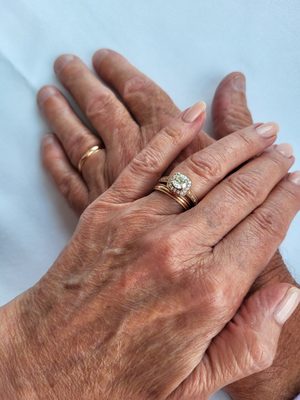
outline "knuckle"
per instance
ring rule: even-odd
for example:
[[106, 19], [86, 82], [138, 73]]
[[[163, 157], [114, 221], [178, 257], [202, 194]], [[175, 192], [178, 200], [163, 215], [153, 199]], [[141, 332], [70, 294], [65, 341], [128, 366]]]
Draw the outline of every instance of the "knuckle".
[[164, 128], [164, 133], [167, 141], [172, 143], [174, 145], [178, 144], [181, 140], [184, 135], [184, 129], [179, 126], [170, 125]]
[[126, 81], [124, 85], [123, 94], [123, 95], [126, 100], [126, 97], [133, 93], [139, 92], [142, 94], [146, 89], [148, 93], [149, 91], [153, 86], [153, 84], [150, 79], [147, 78], [143, 76], [136, 75]]
[[166, 279], [175, 279], [179, 276], [181, 276], [183, 271], [182, 264], [183, 261], [180, 250], [181, 246], [181, 242], [178, 233], [170, 233], [167, 238], [155, 238], [150, 240], [149, 249], [151, 253], [149, 254], [155, 254], [155, 265], [159, 266], [159, 270], [163, 275]]
[[277, 237], [282, 238], [285, 236], [286, 226], [283, 213], [275, 206], [272, 208], [268, 207], [264, 207], [257, 210], [252, 214], [252, 221], [254, 224], [256, 229], [263, 234], [267, 233], [269, 235], [273, 237]]
[[223, 315], [228, 313], [228, 307], [229, 303], [228, 299], [228, 295], [227, 291], [223, 288], [219, 286], [217, 289], [213, 291], [210, 301], [209, 309], [215, 314], [219, 315]]
[[282, 183], [278, 185], [278, 190], [281, 196], [287, 199], [287, 201], [289, 201], [296, 202], [300, 207], [300, 193], [299, 189], [297, 190], [292, 190], [295, 189], [295, 186], [291, 187], [291, 186], [286, 184], [286, 181], [283, 181]]
[[264, 196], [264, 193], [259, 175], [252, 172], [247, 172], [243, 173], [239, 172], [232, 175], [228, 178], [226, 183], [228, 188], [235, 198], [241, 199], [244, 201], [249, 201], [256, 204], [256, 203], [262, 201]]
[[203, 152], [199, 157], [199, 154], [195, 154], [190, 157], [188, 163], [191, 170], [196, 174], [206, 180], [209, 180], [213, 178], [217, 179], [223, 176], [223, 170], [221, 161], [218, 158], [208, 154], [207, 152]]
[[60, 192], [65, 198], [69, 199], [71, 196], [71, 189], [72, 185], [71, 182], [71, 178], [69, 174], [65, 174], [60, 177], [57, 184], [58, 184], [58, 188]]
[[249, 356], [249, 366], [250, 372], [259, 372], [268, 368], [272, 365], [274, 360], [275, 354], [270, 347], [271, 346], [266, 345], [264, 346], [261, 342], [260, 337], [256, 336], [255, 340], [254, 338], [254, 343], [249, 350], [248, 354]]
[[231, 107], [228, 111], [228, 113], [224, 118], [224, 124], [227, 128], [229, 132], [235, 132], [243, 129], [248, 126], [252, 124], [252, 120], [251, 115], [248, 109], [245, 105], [246, 104], [235, 104], [237, 105]]
[[87, 102], [86, 106], [86, 110], [85, 110], [87, 117], [92, 119], [107, 113], [107, 111], [108, 107], [114, 103], [114, 96], [113, 96], [107, 91], [102, 91], [104, 92], [92, 94]]
[[271, 152], [267, 152], [267, 154], [269, 158], [270, 163], [272, 164], [272, 168], [276, 168], [277, 172], [278, 171], [286, 170], [286, 158], [281, 156], [278, 152], [274, 151], [269, 151]]
[[66, 146], [67, 150], [67, 153], [71, 160], [72, 160], [76, 163], [79, 162], [79, 159], [89, 147], [95, 145], [95, 141], [93, 140], [89, 140], [89, 136], [87, 132], [81, 129], [77, 131], [72, 131], [72, 132], [68, 137], [68, 142]]
[[232, 312], [233, 305], [231, 300], [230, 299], [228, 288], [224, 285], [211, 285], [211, 295], [209, 299], [207, 309], [210, 314], [215, 317], [222, 318]]
[[144, 173], [151, 174], [159, 172], [160, 170], [161, 161], [159, 155], [158, 151], [157, 151], [153, 148], [149, 148], [141, 152], [134, 158], [130, 164], [131, 171], [134, 173]]
[[[253, 145], [253, 136], [252, 138], [249, 134], [249, 129], [243, 130], [242, 128], [242, 130], [235, 132], [234, 135], [241, 143], [242, 144], [246, 145], [246, 147], [254, 146]], [[250, 129], [252, 129], [251, 127]]]

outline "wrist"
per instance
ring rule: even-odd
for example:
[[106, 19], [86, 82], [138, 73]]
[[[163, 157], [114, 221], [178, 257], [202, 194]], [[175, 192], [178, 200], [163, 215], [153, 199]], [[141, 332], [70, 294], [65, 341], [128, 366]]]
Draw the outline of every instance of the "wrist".
[[[25, 399], [36, 400], [40, 399], [36, 390], [40, 383], [38, 371], [35, 369], [36, 365], [28, 350], [29, 344], [23, 328], [23, 322], [26, 318], [26, 314], [22, 308], [23, 300], [24, 295], [18, 297], [8, 304], [0, 308], [0, 386], [1, 398], [8, 400], [23, 400]], [[32, 358], [32, 363], [29, 362]]]

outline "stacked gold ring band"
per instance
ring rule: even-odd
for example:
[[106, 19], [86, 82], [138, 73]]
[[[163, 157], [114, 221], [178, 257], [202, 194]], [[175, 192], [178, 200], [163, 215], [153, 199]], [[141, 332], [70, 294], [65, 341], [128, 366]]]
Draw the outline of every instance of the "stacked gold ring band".
[[89, 157], [94, 154], [100, 150], [101, 150], [101, 147], [97, 145], [90, 147], [84, 154], [83, 154], [78, 163], [78, 170], [81, 172], [84, 164]]
[[190, 179], [185, 175], [179, 172], [178, 172], [171, 176], [165, 176], [161, 178], [154, 188], [154, 190], [158, 191], [165, 194], [176, 201], [177, 203], [181, 205], [184, 210], [188, 210], [194, 206], [199, 202], [191, 189], [192, 184]]

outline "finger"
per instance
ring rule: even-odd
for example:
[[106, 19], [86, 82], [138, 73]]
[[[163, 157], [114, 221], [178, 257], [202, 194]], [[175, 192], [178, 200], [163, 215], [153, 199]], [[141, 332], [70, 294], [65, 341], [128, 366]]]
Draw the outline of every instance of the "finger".
[[300, 290], [288, 284], [280, 284], [265, 287], [246, 300], [234, 318], [211, 343], [202, 361], [193, 372], [176, 390], [168, 400], [205, 398], [227, 385], [242, 378], [264, 370], [271, 366], [274, 359], [283, 325], [288, 320], [299, 304], [300, 298]]
[[[245, 129], [236, 132], [214, 143], [208, 147], [192, 155], [174, 169], [170, 175], [173, 176], [177, 171], [187, 176], [192, 181], [192, 191], [194, 195], [199, 201], [218, 183], [234, 169], [261, 152], [275, 141], [278, 128], [276, 124], [264, 124], [259, 127], [251, 126]], [[159, 195], [162, 210], [167, 210], [170, 214], [183, 211], [181, 206], [172, 199], [161, 193], [155, 192], [150, 196], [156, 202]], [[219, 197], [218, 204], [219, 204], [222, 197]]]
[[216, 90], [212, 105], [212, 117], [215, 137], [219, 139], [231, 133], [248, 126], [253, 123], [252, 117], [247, 105], [246, 90], [246, 83], [245, 76], [239, 72], [233, 72], [224, 78]]
[[121, 151], [123, 143], [127, 140], [130, 132], [130, 141], [139, 140], [139, 128], [130, 115], [126, 108], [117, 98], [113, 92], [102, 83], [98, 79], [79, 58], [72, 55], [62, 55], [56, 61], [54, 67], [55, 71], [63, 85], [66, 87], [99, 134], [103, 140], [108, 150], [117, 146]]
[[[237, 292], [243, 295], [247, 292], [255, 279], [268, 263], [283, 240], [292, 221], [300, 208], [300, 172], [296, 172], [289, 175], [280, 182], [270, 194], [261, 206], [259, 207], [246, 218], [223, 239], [214, 249], [214, 257], [219, 260], [222, 260], [222, 271], [215, 271], [215, 273], [220, 274], [220, 278], [225, 280], [235, 278], [239, 286], [238, 290], [235, 294], [236, 301], [239, 301], [240, 297]], [[230, 260], [227, 259], [230, 253]], [[242, 266], [247, 266], [247, 268], [242, 268]]]
[[171, 119], [179, 115], [180, 112], [171, 99], [163, 90], [145, 75], [132, 65], [121, 55], [111, 50], [103, 49], [96, 52], [93, 58], [94, 67], [100, 77], [111, 87], [116, 91], [140, 125], [152, 125], [155, 131], [159, 130], [169, 123]]
[[230, 231], [265, 201], [271, 191], [286, 174], [294, 162], [293, 152], [291, 146], [286, 144], [283, 144], [274, 146], [260, 156], [248, 163], [223, 181], [206, 196], [198, 205], [188, 212], [192, 221], [199, 221], [199, 230], [203, 233], [207, 246], [215, 246]]
[[82, 179], [72, 167], [69, 162], [60, 144], [53, 134], [48, 134], [43, 137], [42, 144], [42, 160], [45, 167], [52, 177], [58, 189], [67, 201], [72, 209], [76, 211], [79, 215], [85, 209], [88, 203], [88, 191], [86, 186]]
[[205, 103], [201, 102], [188, 109], [180, 115], [180, 118], [175, 119], [166, 127], [156, 134], [150, 142], [129, 164], [112, 186], [106, 193], [106, 197], [107, 201], [116, 202], [127, 202], [136, 200], [148, 194], [153, 188], [158, 179], [170, 164], [176, 157], [193, 139], [200, 130], [203, 124], [205, 117]]
[[[65, 153], [71, 162], [73, 166], [77, 169], [80, 160], [84, 153], [93, 146], [100, 144], [98, 138], [90, 132], [73, 111], [65, 98], [58, 89], [52, 86], [44, 86], [38, 93], [38, 103], [50, 127], [55, 133], [63, 147]], [[95, 186], [99, 179], [99, 175], [103, 174], [103, 160], [105, 156], [103, 149], [87, 159], [81, 171], [84, 178], [90, 187]]]

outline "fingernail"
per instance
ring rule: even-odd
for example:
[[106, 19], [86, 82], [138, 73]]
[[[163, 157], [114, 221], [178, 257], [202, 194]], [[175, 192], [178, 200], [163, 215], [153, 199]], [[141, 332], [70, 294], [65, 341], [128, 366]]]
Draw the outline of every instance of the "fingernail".
[[67, 64], [75, 59], [75, 56], [73, 55], [62, 55], [55, 61], [54, 68], [56, 74], [59, 74]]
[[239, 74], [232, 78], [231, 82], [232, 88], [236, 91], [241, 92], [245, 92], [246, 90], [246, 83], [245, 78], [243, 75]]
[[296, 172], [291, 173], [288, 178], [291, 182], [297, 185], [300, 185], [300, 171], [296, 171]]
[[275, 149], [284, 156], [288, 158], [291, 158], [293, 155], [293, 147], [289, 144], [285, 144], [285, 143], [283, 144], [275, 145]]
[[54, 88], [50, 86], [49, 86], [42, 88], [38, 94], [38, 102], [40, 106], [42, 106], [48, 98], [56, 94], [57, 94], [57, 90]]
[[275, 123], [265, 123], [260, 125], [255, 128], [258, 135], [259, 135], [265, 138], [269, 138], [277, 135], [279, 130], [279, 128], [277, 124]]
[[195, 121], [206, 109], [206, 103], [202, 101], [197, 103], [191, 107], [187, 109], [183, 115], [182, 119], [186, 122], [190, 123]]
[[297, 287], [293, 287], [289, 289], [284, 298], [277, 307], [275, 311], [274, 316], [275, 320], [281, 325], [283, 325], [290, 317], [296, 309], [298, 307], [300, 300], [300, 291]]
[[95, 64], [99, 65], [106, 56], [108, 55], [109, 51], [108, 49], [102, 49], [100, 50], [99, 50], [94, 54], [93, 59], [94, 64]]

